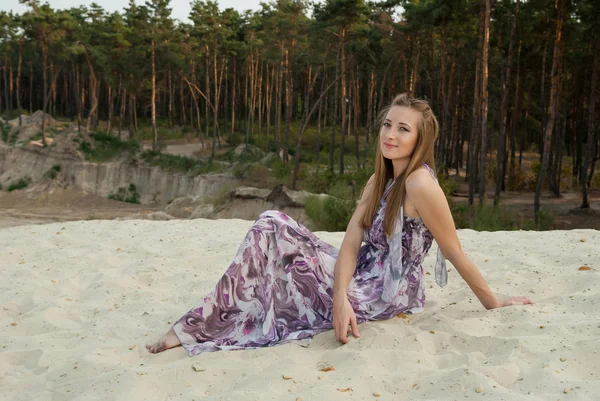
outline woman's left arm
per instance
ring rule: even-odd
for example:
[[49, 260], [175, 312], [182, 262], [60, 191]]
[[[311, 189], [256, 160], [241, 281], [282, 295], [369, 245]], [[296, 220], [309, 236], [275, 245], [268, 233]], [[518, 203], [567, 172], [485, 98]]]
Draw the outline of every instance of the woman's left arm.
[[424, 169], [418, 169], [407, 177], [406, 184], [406, 191], [411, 200], [415, 205], [422, 221], [432, 234], [446, 259], [450, 261], [486, 309], [490, 309], [512, 305], [533, 304], [529, 298], [522, 296], [503, 301], [499, 301], [489, 287], [478, 269], [465, 253], [460, 243], [450, 209], [444, 193], [440, 186], [433, 180], [429, 172]]

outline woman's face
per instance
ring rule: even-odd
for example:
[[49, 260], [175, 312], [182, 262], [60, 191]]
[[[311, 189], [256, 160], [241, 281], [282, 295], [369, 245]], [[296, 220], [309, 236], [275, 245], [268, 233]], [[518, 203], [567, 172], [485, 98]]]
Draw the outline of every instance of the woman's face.
[[418, 134], [417, 128], [421, 118], [421, 113], [411, 108], [403, 106], [393, 106], [388, 112], [385, 118], [380, 133], [380, 147], [384, 157], [392, 160], [411, 156], [416, 146]]

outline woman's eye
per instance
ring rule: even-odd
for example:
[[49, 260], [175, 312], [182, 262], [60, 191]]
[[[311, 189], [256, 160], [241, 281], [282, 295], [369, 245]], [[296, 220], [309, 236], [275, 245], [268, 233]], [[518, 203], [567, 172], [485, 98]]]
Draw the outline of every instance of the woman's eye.
[[409, 130], [404, 127], [400, 127], [399, 129], [400, 131], [404, 130], [408, 132], [408, 131]]
[[390, 127], [390, 124], [387, 122], [385, 122], [384, 125], [386, 127]]

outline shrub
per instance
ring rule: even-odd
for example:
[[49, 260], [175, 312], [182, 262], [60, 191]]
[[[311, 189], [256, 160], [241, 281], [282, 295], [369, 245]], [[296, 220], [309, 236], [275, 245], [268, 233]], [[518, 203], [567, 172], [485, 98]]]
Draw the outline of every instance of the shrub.
[[226, 137], [226, 143], [227, 143], [232, 146], [235, 147], [243, 143], [244, 143], [244, 137], [238, 133], [231, 133], [230, 135]]
[[533, 220], [526, 220], [522, 217], [517, 216], [511, 211], [500, 205], [496, 206], [486, 204], [484, 205], [476, 205], [469, 207], [466, 203], [456, 204], [451, 202], [450, 204], [455, 224], [457, 228], [466, 228], [481, 231], [497, 231], [501, 230], [506, 231], [522, 229], [527, 230], [547, 230], [553, 228], [554, 214], [540, 210], [538, 217], [538, 222], [537, 226]]
[[336, 231], [334, 232], [345, 231], [356, 206], [355, 202], [350, 200], [343, 200], [335, 198], [330, 198], [322, 199], [316, 196], [310, 196], [305, 206], [305, 211], [315, 226], [315, 230]]
[[269, 178], [271, 172], [268, 167], [265, 166], [260, 164], [253, 164], [250, 169], [250, 173], [249, 171], [250, 176], [256, 179], [261, 179], [265, 180]]
[[8, 186], [7, 191], [10, 192], [16, 190], [24, 189], [24, 188], [28, 187], [31, 182], [31, 178], [28, 176], [26, 176], [21, 178], [16, 181], [14, 181]]
[[128, 188], [119, 187], [116, 193], [112, 193], [108, 195], [108, 198], [111, 199], [124, 202], [139, 204], [139, 195], [136, 187], [132, 182]]
[[445, 168], [440, 168], [438, 171], [438, 182], [444, 193], [447, 199], [451, 198], [458, 187], [458, 184], [445, 173]]
[[279, 180], [287, 179], [292, 176], [291, 175], [292, 171], [292, 166], [283, 164], [280, 160], [276, 159], [270, 164], [271, 172], [272, 176], [278, 179]]
[[487, 158], [486, 165], [486, 179], [489, 181], [496, 182], [497, 168], [497, 162], [496, 158]]
[[246, 164], [241, 163], [236, 165], [233, 169], [233, 173], [236, 178], [241, 179], [246, 177], [248, 173], [248, 165]]
[[212, 172], [219, 172], [223, 170], [224, 166], [218, 163], [215, 163], [211, 161], [204, 163], [198, 161], [199, 163], [195, 165], [189, 170], [189, 174], [194, 177], [201, 174], [206, 174]]
[[506, 183], [506, 189], [512, 191], [517, 191], [528, 190], [532, 185], [530, 179], [517, 164], [513, 169], [509, 165], [508, 177]]
[[2, 140], [5, 142], [9, 142], [9, 137], [8, 139], [10, 128], [10, 127], [7, 122], [5, 125], [4, 123], [0, 122], [0, 131], [2, 136]]
[[315, 193], [329, 193], [329, 188], [333, 180], [335, 180], [335, 175], [328, 169], [323, 169], [308, 175], [304, 183], [304, 187], [307, 191]]
[[80, 145], [80, 149], [87, 160], [99, 162], [109, 161], [119, 156], [124, 151], [134, 152], [140, 150], [140, 144], [134, 140], [130, 140], [124, 141], [115, 136], [101, 132], [92, 132], [90, 135], [94, 142], [82, 142]]
[[188, 157], [175, 155], [166, 154], [149, 150], [142, 153], [142, 159], [149, 164], [153, 166], [157, 166], [165, 170], [173, 171], [188, 172], [193, 168], [198, 166], [202, 166], [203, 164], [200, 160]]
[[340, 199], [351, 200], [353, 195], [353, 189], [351, 184], [343, 180], [338, 180], [330, 185], [328, 192], [328, 194], [332, 196]]
[[48, 177], [48, 178], [52, 179], [56, 178], [57, 174], [61, 171], [61, 166], [57, 164], [54, 164], [44, 175], [44, 177]]

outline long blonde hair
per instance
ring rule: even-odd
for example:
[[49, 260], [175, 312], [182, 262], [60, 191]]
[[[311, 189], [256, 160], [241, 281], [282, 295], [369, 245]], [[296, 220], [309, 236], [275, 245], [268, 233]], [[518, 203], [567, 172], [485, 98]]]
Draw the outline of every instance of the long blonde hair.
[[[395, 226], [405, 194], [405, 181], [407, 176], [425, 163], [435, 171], [434, 144], [439, 132], [439, 127], [437, 119], [427, 101], [415, 98], [405, 93], [396, 96], [390, 104], [379, 113], [378, 123], [380, 132], [387, 114], [390, 109], [395, 106], [402, 106], [411, 108], [421, 113], [421, 118], [417, 128], [418, 134], [415, 148], [408, 165], [404, 172], [400, 175], [387, 195], [387, 204], [384, 221], [384, 232], [390, 237], [394, 231]], [[391, 160], [384, 158], [380, 146], [380, 140], [378, 135], [376, 153], [373, 192], [370, 197], [360, 223], [366, 229], [370, 228], [389, 179], [393, 179], [393, 165]]]

